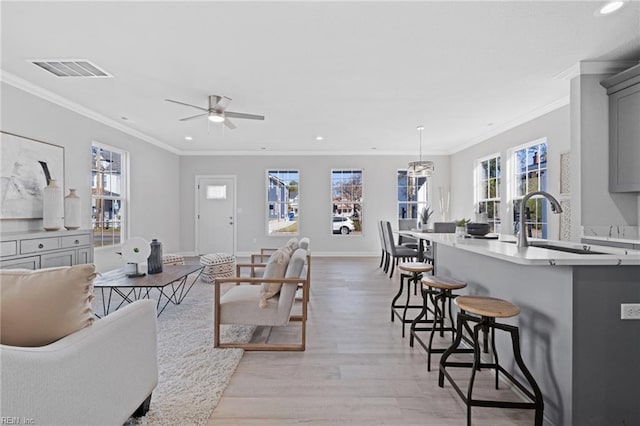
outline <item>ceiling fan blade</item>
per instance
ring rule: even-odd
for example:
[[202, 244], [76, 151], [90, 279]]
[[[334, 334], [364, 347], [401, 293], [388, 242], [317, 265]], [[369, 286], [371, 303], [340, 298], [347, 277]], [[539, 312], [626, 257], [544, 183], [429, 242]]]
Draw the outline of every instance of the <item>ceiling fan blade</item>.
[[201, 107], [193, 105], [178, 101], [169, 99], [165, 99], [165, 101], [166, 101], [182, 105], [188, 106], [202, 110], [208, 112], [208, 109]]
[[236, 127], [229, 119], [225, 119], [224, 123], [223, 124], [228, 128], [231, 130], [235, 129]]
[[186, 118], [179, 119], [179, 121], [186, 121], [197, 118], [206, 116], [208, 115], [208, 111], [207, 113], [195, 115], [195, 116], [186, 117]]
[[264, 117], [265, 116], [242, 113], [227, 111], [225, 111], [225, 116], [234, 118], [249, 119], [259, 120], [263, 120], [266, 118]]
[[222, 96], [218, 101], [216, 105], [215, 104], [215, 109], [217, 109], [223, 111], [226, 109], [232, 100], [231, 98], [224, 96]]

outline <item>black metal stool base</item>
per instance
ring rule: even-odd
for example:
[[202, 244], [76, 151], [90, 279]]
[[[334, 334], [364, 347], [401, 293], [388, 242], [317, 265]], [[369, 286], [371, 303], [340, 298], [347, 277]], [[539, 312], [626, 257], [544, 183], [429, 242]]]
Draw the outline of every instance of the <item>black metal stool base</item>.
[[[480, 318], [469, 315], [462, 309], [458, 314], [456, 337], [451, 347], [445, 351], [440, 361], [438, 384], [440, 388], [444, 386], [445, 376], [467, 407], [467, 425], [471, 425], [471, 407], [488, 407], [522, 409], [530, 409], [535, 410], [535, 426], [542, 426], [544, 404], [542, 394], [535, 380], [522, 360], [519, 343], [519, 332], [518, 327], [496, 323], [495, 318], [483, 316]], [[482, 368], [490, 368], [495, 369], [495, 386], [498, 390], [498, 383], [499, 373], [503, 374], [529, 398], [531, 402], [522, 402], [473, 399], [473, 389], [476, 372]], [[516, 363], [527, 380], [531, 390], [502, 367], [499, 363], [495, 346], [495, 328], [510, 333], [514, 357]], [[455, 362], [447, 361], [450, 355], [464, 351], [459, 348], [463, 334], [463, 328], [470, 330], [468, 322], [478, 323], [473, 327], [472, 341], [474, 357], [473, 362]], [[471, 375], [466, 396], [446, 369], [448, 367], [456, 367], [471, 368]], [[491, 334], [491, 344], [494, 358], [494, 362], [490, 363], [481, 362], [480, 357], [479, 335], [480, 331], [487, 332], [490, 328]]]
[[[401, 274], [399, 291], [398, 292], [393, 299], [391, 303], [391, 320], [393, 323], [396, 316], [402, 323], [402, 337], [405, 338], [405, 324], [409, 324], [413, 322], [413, 320], [406, 317], [408, 309], [422, 309], [423, 305], [409, 305], [411, 293], [411, 283], [413, 282], [415, 288], [422, 279], [422, 273], [417, 273], [415, 272], [410, 275], [408, 274]], [[402, 296], [405, 280], [407, 278], [407, 297], [404, 305], [396, 304], [396, 301]], [[397, 310], [402, 308], [402, 314]]]
[[[433, 348], [433, 340], [436, 330], [443, 338], [445, 330], [452, 333], [452, 342], [454, 341], [456, 330], [453, 324], [451, 308], [451, 301], [454, 297], [451, 290], [435, 290], [430, 287], [428, 290], [422, 287], [423, 306], [423, 310], [414, 320], [410, 328], [410, 347], [414, 347], [414, 339], [418, 342], [427, 353], [427, 371], [431, 371], [431, 353], [444, 353], [448, 348]], [[423, 341], [419, 336], [417, 332], [428, 331], [430, 332], [428, 344]], [[446, 313], [445, 308], [448, 301], [449, 318], [451, 325], [446, 328], [444, 324], [446, 317]], [[428, 312], [432, 312], [434, 319], [430, 320], [421, 320], [422, 317], [426, 317]], [[418, 327], [417, 324], [424, 322], [430, 323], [431, 327]], [[459, 352], [472, 353], [473, 349], [459, 349]], [[434, 307], [433, 310], [428, 307], [428, 300], [431, 300]], [[441, 306], [438, 305], [441, 301]]]

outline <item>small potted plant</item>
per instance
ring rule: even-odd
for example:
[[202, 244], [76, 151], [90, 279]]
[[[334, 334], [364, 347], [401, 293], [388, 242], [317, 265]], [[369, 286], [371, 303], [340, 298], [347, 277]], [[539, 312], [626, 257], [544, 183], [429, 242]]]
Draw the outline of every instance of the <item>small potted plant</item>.
[[431, 207], [426, 206], [420, 211], [419, 216], [418, 225], [418, 229], [422, 230], [426, 230], [427, 228], [429, 219], [433, 213], [433, 211], [429, 208]]
[[462, 236], [466, 235], [466, 226], [470, 221], [470, 219], [462, 218], [464, 219], [457, 220], [455, 221], [456, 227], [456, 229], [455, 234], [458, 236]]

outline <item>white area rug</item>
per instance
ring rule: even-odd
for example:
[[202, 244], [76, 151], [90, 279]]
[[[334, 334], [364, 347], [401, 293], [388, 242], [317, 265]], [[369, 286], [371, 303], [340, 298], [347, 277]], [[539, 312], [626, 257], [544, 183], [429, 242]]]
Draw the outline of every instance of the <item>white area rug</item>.
[[[150, 409], [146, 416], [136, 419], [130, 419], [127, 425], [204, 425], [222, 395], [244, 352], [242, 349], [214, 349], [213, 344], [213, 285], [198, 281], [180, 305], [169, 304], [158, 319], [158, 347], [159, 383], [153, 393]], [[253, 332], [254, 327], [238, 326], [223, 326], [221, 341], [249, 341]], [[100, 313], [102, 306], [98, 293], [93, 307]]]

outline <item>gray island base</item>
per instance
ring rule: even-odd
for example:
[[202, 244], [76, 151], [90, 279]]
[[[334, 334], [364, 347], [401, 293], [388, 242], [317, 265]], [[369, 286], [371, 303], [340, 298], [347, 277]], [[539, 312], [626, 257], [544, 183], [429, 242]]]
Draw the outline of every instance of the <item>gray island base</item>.
[[[431, 241], [434, 246], [436, 273], [465, 281], [468, 285], [465, 294], [493, 296], [511, 301], [521, 308], [520, 316], [499, 321], [520, 327], [522, 356], [544, 394], [544, 423], [552, 425], [640, 425], [640, 320], [621, 320], [621, 303], [640, 303], [640, 252], [593, 246], [592, 250], [605, 251], [604, 255], [582, 255], [535, 248], [519, 248], [501, 241], [471, 240], [447, 235], [414, 233], [416, 237]], [[509, 337], [498, 332], [495, 337], [501, 364], [517, 377], [522, 379], [513, 359]]]

